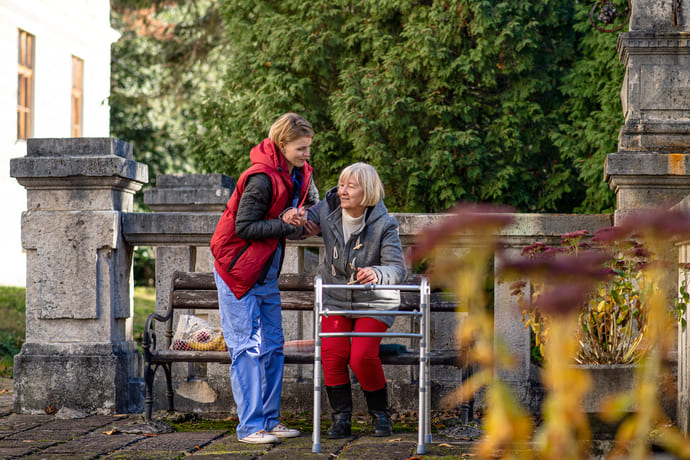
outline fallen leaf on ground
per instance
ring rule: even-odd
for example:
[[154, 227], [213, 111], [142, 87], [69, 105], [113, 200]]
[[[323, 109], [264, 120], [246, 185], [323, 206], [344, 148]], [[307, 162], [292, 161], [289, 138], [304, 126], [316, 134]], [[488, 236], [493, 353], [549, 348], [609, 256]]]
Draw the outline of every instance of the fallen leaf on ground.
[[390, 439], [386, 441], [388, 442], [396, 442], [403, 441], [403, 438], [394, 438], [396, 439]]
[[442, 447], [450, 447], [452, 448], [453, 446], [449, 444], [445, 443], [441, 443], [437, 446]]
[[116, 434], [120, 432], [117, 428], [113, 428], [113, 429], [108, 431], [104, 431], [103, 434], [108, 435], [112, 435]]

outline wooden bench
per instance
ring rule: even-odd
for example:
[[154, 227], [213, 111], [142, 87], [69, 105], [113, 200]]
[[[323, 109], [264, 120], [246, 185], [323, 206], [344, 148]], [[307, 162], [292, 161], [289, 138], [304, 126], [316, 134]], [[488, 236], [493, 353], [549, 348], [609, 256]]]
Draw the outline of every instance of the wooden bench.
[[[174, 391], [172, 385], [172, 364], [177, 362], [200, 363], [218, 363], [231, 364], [231, 359], [228, 351], [182, 351], [170, 349], [174, 332], [175, 311], [182, 314], [192, 310], [218, 310], [218, 298], [213, 272], [183, 272], [177, 271], [172, 277], [169, 306], [164, 316], [153, 312], [147, 318], [143, 335], [145, 398], [145, 418], [150, 421], [152, 414], [154, 377], [159, 366], [164, 370], [166, 381], [166, 393], [169, 411], [174, 411]], [[314, 279], [313, 275], [289, 274], [281, 274], [279, 280], [282, 309], [290, 311], [314, 311]], [[383, 365], [419, 365], [419, 352], [401, 347], [392, 349], [382, 344], [380, 356]], [[463, 370], [463, 380], [471, 374], [471, 368], [461, 365], [459, 360], [460, 350], [436, 350], [430, 352], [430, 365], [454, 366]], [[314, 351], [298, 351], [293, 348], [285, 348], [284, 353], [284, 364], [314, 364]], [[454, 312], [457, 304], [442, 293], [431, 293], [430, 312]], [[419, 294], [410, 292], [401, 292], [401, 303], [400, 310], [413, 310], [418, 308]], [[155, 326], [156, 322], [166, 322], [165, 340], [157, 341]], [[462, 405], [463, 423], [469, 418], [470, 405]], [[405, 284], [419, 284], [419, 276], [411, 275], [405, 280]]]

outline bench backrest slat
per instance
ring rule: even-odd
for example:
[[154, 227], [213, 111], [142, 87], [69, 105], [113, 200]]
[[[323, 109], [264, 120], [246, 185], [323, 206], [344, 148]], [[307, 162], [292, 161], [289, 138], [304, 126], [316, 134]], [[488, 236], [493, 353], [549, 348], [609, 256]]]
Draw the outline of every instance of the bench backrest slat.
[[173, 308], [183, 308], [214, 309], [218, 309], [218, 295], [216, 290], [198, 290], [176, 289], [173, 294], [172, 298], [173, 304]]
[[[216, 289], [213, 272], [183, 272], [179, 271], [174, 273], [173, 282], [173, 289], [208, 290], [212, 290]], [[314, 287], [314, 275], [302, 274], [282, 273], [279, 278], [279, 287], [281, 290], [294, 291], [312, 291]], [[419, 284], [421, 279], [421, 275], [411, 274], [400, 284]]]
[[[194, 309], [218, 309], [218, 303], [216, 287], [213, 272], [175, 272], [173, 277], [171, 301], [171, 308]], [[286, 310], [306, 311], [313, 310], [313, 288], [314, 276], [303, 274], [281, 274], [279, 280], [282, 308]], [[457, 302], [446, 294], [441, 292], [432, 292], [431, 297], [431, 311], [444, 312], [454, 312], [457, 307]], [[411, 310], [419, 307], [419, 292], [401, 292], [401, 310]], [[403, 284], [416, 284], [420, 283], [421, 275], [413, 275], [407, 277]]]

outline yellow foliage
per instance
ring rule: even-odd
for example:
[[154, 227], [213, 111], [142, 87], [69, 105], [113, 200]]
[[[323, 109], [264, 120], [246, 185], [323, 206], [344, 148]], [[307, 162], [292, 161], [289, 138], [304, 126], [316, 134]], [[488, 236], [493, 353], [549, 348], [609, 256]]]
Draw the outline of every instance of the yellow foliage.
[[531, 419], [517, 402], [509, 388], [501, 382], [496, 381], [488, 388], [487, 395], [488, 410], [484, 420], [484, 427], [486, 435], [480, 442], [477, 451], [480, 458], [530, 458], [529, 451], [517, 450], [516, 447], [530, 440], [533, 430]]

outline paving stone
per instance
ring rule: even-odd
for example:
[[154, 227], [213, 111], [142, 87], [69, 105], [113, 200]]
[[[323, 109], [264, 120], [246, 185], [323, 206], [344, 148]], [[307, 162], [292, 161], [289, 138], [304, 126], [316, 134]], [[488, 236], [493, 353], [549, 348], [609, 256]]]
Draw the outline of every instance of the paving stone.
[[58, 444], [43, 451], [48, 454], [67, 454], [76, 452], [85, 453], [92, 453], [95, 455], [105, 455], [125, 448], [141, 440], [141, 436], [120, 433], [112, 435], [106, 435], [99, 431], [88, 434], [66, 442]]
[[409, 434], [397, 435], [397, 434], [387, 438], [377, 438], [370, 436], [363, 436], [357, 439], [353, 442], [345, 446], [338, 456], [338, 460], [394, 460], [398, 459], [402, 460], [406, 460], [415, 455], [416, 451], [416, 434]]
[[21, 456], [22, 460], [89, 460], [94, 459], [99, 457], [95, 456], [86, 453], [64, 454], [48, 454], [41, 452], [22, 457]]
[[7, 437], [6, 440], [22, 440], [43, 441], [64, 442], [73, 439], [78, 436], [85, 434], [83, 430], [73, 430], [63, 427], [62, 429], [46, 428], [43, 426], [39, 426]]
[[[191, 432], [167, 433], [154, 436], [138, 436], [142, 439], [125, 447], [122, 449], [109, 455], [107, 458], [152, 458], [175, 458], [188, 455], [190, 453], [198, 451], [215, 439], [222, 436], [222, 432], [214, 431], [205, 431], [203, 432]], [[143, 453], [150, 453], [155, 456], [151, 457]]]
[[0, 446], [0, 459], [12, 459], [22, 457], [32, 452], [32, 449], [28, 449], [24, 447], [4, 447]]
[[52, 430], [64, 430], [88, 432], [103, 426], [117, 422], [119, 420], [117, 417], [109, 416], [90, 416], [79, 419], [70, 419], [66, 420], [62, 419], [56, 419], [42, 425], [43, 429]]
[[44, 415], [25, 415], [11, 414], [8, 416], [0, 418], [0, 438], [16, 432], [30, 429], [46, 423], [52, 420], [52, 416]]
[[242, 458], [263, 456], [267, 452], [275, 447], [271, 444], [256, 445], [241, 443], [239, 442], [235, 433], [222, 436], [205, 446], [200, 450], [194, 453], [196, 456], [203, 455], [215, 455], [221, 455], [225, 458], [236, 458], [234, 456], [238, 456], [237, 458]]
[[5, 439], [0, 441], [0, 459], [10, 458], [14, 458], [34, 452], [42, 450], [50, 446], [55, 444], [55, 441], [16, 440]]

